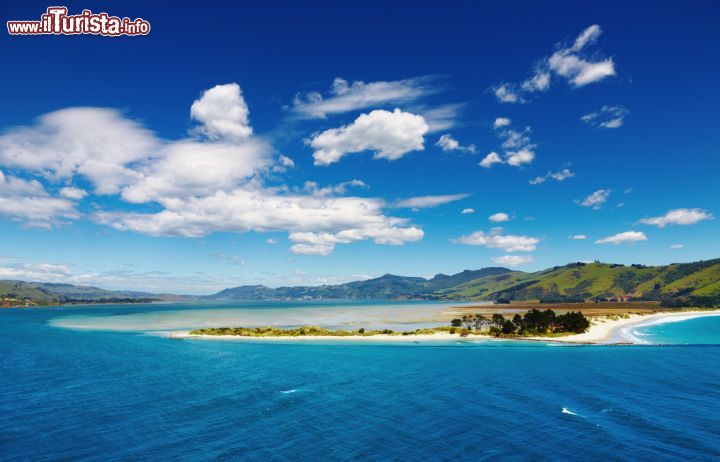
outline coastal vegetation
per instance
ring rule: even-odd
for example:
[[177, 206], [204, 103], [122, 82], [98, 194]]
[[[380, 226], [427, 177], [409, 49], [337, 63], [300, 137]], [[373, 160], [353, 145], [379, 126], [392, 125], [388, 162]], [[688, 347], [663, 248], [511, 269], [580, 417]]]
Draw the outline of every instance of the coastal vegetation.
[[285, 329], [268, 326], [263, 327], [226, 327], [197, 329], [189, 332], [189, 335], [239, 336], [248, 337], [287, 337], [320, 336], [342, 337], [355, 336], [367, 337], [371, 336], [382, 335], [402, 336], [405, 335], [424, 335], [435, 334], [441, 332], [455, 333], [455, 329], [451, 327], [423, 328], [410, 331], [396, 331], [388, 329], [378, 330], [367, 330], [363, 328], [355, 330], [333, 330], [327, 329], [317, 326], [304, 326], [297, 328], [289, 329]]
[[505, 318], [502, 314], [496, 313], [489, 317], [482, 314], [470, 314], [451, 320], [451, 326], [464, 326], [470, 333], [485, 333], [497, 336], [551, 336], [556, 335], [579, 334], [585, 332], [590, 326], [590, 321], [580, 312], [571, 311], [560, 315], [549, 309], [543, 311], [536, 309], [532, 309], [523, 315], [517, 314], [511, 319]]
[[431, 328], [421, 328], [410, 331], [396, 331], [388, 329], [378, 330], [368, 330], [361, 328], [354, 330], [332, 330], [317, 326], [305, 326], [288, 329], [269, 326], [261, 327], [224, 327], [196, 329], [189, 332], [191, 336], [205, 335], [216, 336], [265, 337], [367, 337], [379, 335], [401, 336], [416, 335], [429, 335], [441, 333], [458, 334], [465, 336], [470, 334], [512, 337], [517, 336], [553, 336], [584, 333], [589, 327], [591, 322], [580, 312], [569, 312], [559, 315], [549, 309], [542, 311], [533, 308], [523, 316], [516, 314], [512, 319], [506, 318], [501, 314], [496, 313], [489, 317], [478, 314], [469, 314], [452, 320], [451, 325]]
[[673, 299], [666, 299], [661, 302], [661, 307], [672, 308], [686, 308], [690, 307], [699, 308], [720, 308], [720, 295], [715, 295], [713, 296], [694, 296], [680, 297]]

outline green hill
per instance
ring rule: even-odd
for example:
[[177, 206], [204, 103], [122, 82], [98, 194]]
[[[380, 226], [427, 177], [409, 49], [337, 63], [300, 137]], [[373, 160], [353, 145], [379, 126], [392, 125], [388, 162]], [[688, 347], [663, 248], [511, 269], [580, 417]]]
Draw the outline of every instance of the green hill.
[[158, 300], [173, 300], [182, 299], [185, 297], [163, 294], [151, 294], [142, 292], [122, 291], [112, 291], [90, 286], [81, 286], [69, 284], [55, 283], [30, 282], [10, 280], [0, 280], [0, 306], [49, 305], [56, 305], [74, 303], [123, 303], [144, 302]]
[[450, 288], [434, 292], [438, 297], [444, 299], [456, 299], [460, 298], [526, 300], [544, 299], [561, 301], [568, 300], [584, 300], [596, 298], [628, 298], [658, 300], [688, 295], [711, 296], [720, 295], [720, 259], [692, 263], [650, 267], [639, 265], [628, 266], [617, 264], [593, 263], [574, 263], [533, 273], [512, 272], [497, 276], [484, 277]]
[[579, 262], [530, 273], [495, 267], [465, 271], [452, 275], [439, 274], [430, 279], [387, 274], [378, 278], [335, 285], [284, 287], [272, 288], [260, 285], [249, 285], [230, 288], [205, 297], [190, 297], [122, 291], [110, 291], [94, 287], [65, 284], [12, 281], [0, 281], [0, 306], [28, 305], [48, 305], [69, 303], [132, 302], [159, 300], [207, 299], [211, 300], [350, 299], [360, 300], [381, 299], [389, 300], [410, 299], [459, 301], [464, 300], [503, 300], [563, 302], [593, 300], [676, 300], [692, 297], [720, 297], [720, 259], [652, 267], [641, 265], [629, 265]]

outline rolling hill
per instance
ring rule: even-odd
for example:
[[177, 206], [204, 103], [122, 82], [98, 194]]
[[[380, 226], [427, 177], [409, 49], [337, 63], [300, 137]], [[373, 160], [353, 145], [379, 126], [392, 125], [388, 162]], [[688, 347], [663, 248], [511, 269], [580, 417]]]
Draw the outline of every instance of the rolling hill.
[[11, 280], [0, 280], [0, 306], [33, 305], [56, 305], [74, 303], [122, 302], [126, 303], [181, 299], [186, 297], [166, 294], [152, 294], [143, 292], [123, 291], [112, 291], [90, 286], [81, 286], [69, 284], [57, 283], [30, 282]]
[[658, 300], [688, 295], [709, 296], [720, 295], [720, 259], [660, 266], [629, 265], [579, 262], [531, 273], [510, 270], [505, 268], [487, 268], [473, 271], [467, 270], [454, 275], [439, 274], [430, 279], [399, 276], [387, 274], [378, 278], [335, 285], [286, 287], [272, 288], [264, 286], [243, 286], [226, 289], [207, 298], [214, 299], [248, 300], [269, 299], [409, 299], [446, 300], [542, 300], [565, 301], [597, 299], [637, 299]]
[[199, 297], [126, 291], [110, 291], [95, 287], [64, 284], [0, 280], [0, 306], [29, 305], [54, 305], [70, 303], [128, 303], [158, 300], [297, 300], [304, 299], [397, 300], [408, 299], [458, 301], [485, 300], [565, 302], [591, 300], [675, 300], [685, 297], [720, 297], [720, 259], [655, 266], [578, 262], [530, 273], [498, 267], [490, 267], [477, 270], [468, 270], [452, 275], [438, 274], [432, 278], [410, 277], [387, 274], [377, 278], [334, 285], [282, 287], [272, 288], [261, 285], [247, 285], [225, 289], [213, 295]]

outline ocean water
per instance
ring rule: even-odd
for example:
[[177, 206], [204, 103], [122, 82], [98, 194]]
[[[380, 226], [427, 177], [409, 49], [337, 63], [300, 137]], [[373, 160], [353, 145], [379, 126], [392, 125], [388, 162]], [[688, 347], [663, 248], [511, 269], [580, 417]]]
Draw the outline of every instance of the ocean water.
[[[167, 305], [0, 310], [0, 460], [262, 460], [534, 460], [648, 460], [659, 461], [718, 460], [720, 454], [720, 350], [718, 318], [701, 318], [640, 329], [667, 345], [610, 346], [563, 346], [541, 343], [506, 342], [382, 343], [291, 343], [168, 339], [157, 333], [205, 320], [201, 306]], [[409, 320], [432, 316], [435, 306], [349, 305], [269, 305], [235, 308], [227, 306], [209, 306], [207, 316], [230, 321], [246, 318], [250, 309], [290, 324], [299, 309], [332, 323], [340, 318], [322, 312], [355, 308], [380, 314], [381, 322], [392, 324]], [[357, 321], [346, 313], [340, 313], [342, 326]], [[701, 332], [698, 343], [691, 340], [693, 332]]]

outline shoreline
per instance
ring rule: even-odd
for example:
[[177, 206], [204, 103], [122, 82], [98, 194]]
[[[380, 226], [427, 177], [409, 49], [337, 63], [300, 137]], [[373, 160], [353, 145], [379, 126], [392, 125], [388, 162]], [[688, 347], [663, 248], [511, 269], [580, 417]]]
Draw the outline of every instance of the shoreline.
[[595, 345], [646, 344], [632, 335], [623, 335], [622, 331], [631, 327], [640, 327], [657, 323], [672, 322], [680, 322], [684, 320], [707, 316], [720, 316], [720, 310], [694, 310], [690, 311], [669, 311], [643, 315], [637, 314], [630, 314], [626, 317], [617, 319], [606, 317], [596, 317], [592, 318], [590, 327], [586, 333], [554, 337], [537, 336], [529, 337], [496, 337], [478, 334], [470, 334], [464, 337], [459, 334], [451, 334], [447, 332], [439, 332], [431, 334], [401, 335], [380, 334], [369, 336], [352, 335], [344, 336], [313, 335], [295, 336], [252, 336], [191, 334], [187, 331], [175, 331], [168, 334], [168, 339], [212, 339], [250, 341], [290, 342], [305, 341], [380, 342], [403, 342], [467, 340], [478, 341], [521, 341]]

